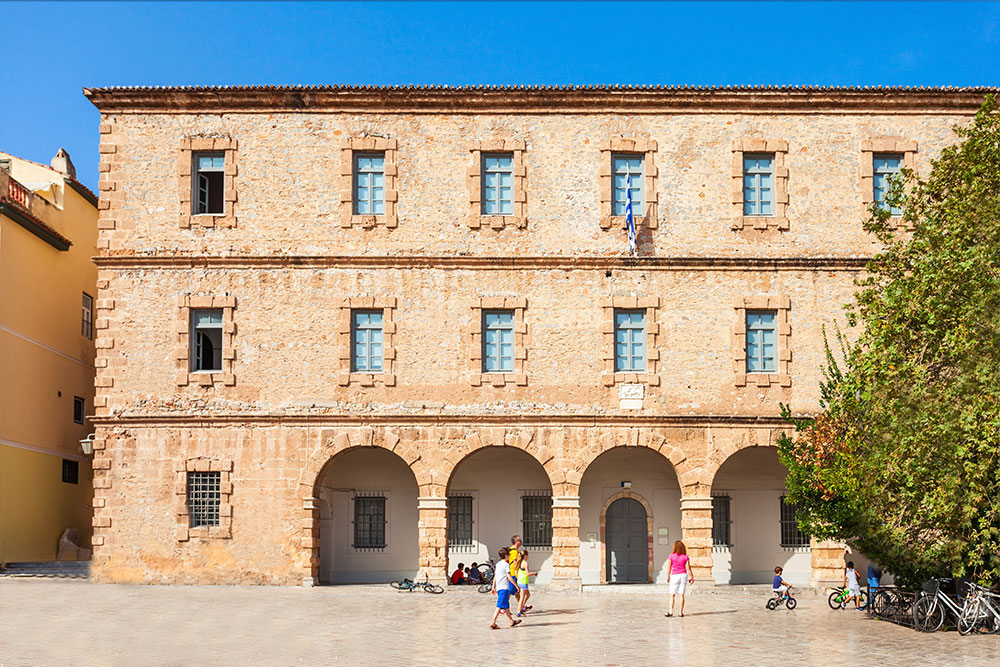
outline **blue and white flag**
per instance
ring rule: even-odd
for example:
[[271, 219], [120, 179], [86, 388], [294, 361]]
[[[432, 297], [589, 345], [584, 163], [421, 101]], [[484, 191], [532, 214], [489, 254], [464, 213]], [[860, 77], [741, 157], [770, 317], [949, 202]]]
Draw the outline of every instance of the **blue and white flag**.
[[628, 251], [631, 256], [635, 256], [636, 252], [636, 231], [632, 208], [631, 187], [631, 177], [627, 175], [626, 200], [626, 221], [628, 240]]

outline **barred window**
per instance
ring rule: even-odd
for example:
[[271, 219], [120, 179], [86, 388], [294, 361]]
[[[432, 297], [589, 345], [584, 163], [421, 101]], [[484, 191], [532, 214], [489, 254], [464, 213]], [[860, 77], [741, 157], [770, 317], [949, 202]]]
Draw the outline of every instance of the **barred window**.
[[538, 492], [526, 492], [522, 497], [522, 537], [524, 546], [538, 548], [552, 548], [552, 497], [550, 491], [540, 491]]
[[790, 504], [786, 504], [786, 496], [782, 495], [780, 499], [780, 517], [781, 539], [781, 547], [796, 547], [809, 546], [810, 542], [810, 536], [800, 530], [796, 518], [796, 514], [803, 509], [802, 503]]
[[354, 539], [353, 548], [358, 549], [383, 549], [387, 546], [386, 541], [386, 496], [355, 496], [354, 501]]
[[473, 498], [469, 496], [449, 496], [447, 500], [448, 518], [448, 533], [449, 547], [458, 547], [471, 546], [473, 541]]
[[188, 486], [187, 490], [188, 506], [191, 527], [212, 526], [220, 526], [220, 492], [221, 472], [188, 472]]
[[93, 339], [93, 310], [94, 302], [92, 297], [86, 293], [82, 293], [81, 320], [81, 335], [88, 339]]
[[730, 498], [729, 496], [722, 495], [712, 496], [712, 518], [713, 524], [712, 533], [714, 546], [723, 546], [727, 547], [732, 545], [731, 534], [731, 528], [732, 524]]

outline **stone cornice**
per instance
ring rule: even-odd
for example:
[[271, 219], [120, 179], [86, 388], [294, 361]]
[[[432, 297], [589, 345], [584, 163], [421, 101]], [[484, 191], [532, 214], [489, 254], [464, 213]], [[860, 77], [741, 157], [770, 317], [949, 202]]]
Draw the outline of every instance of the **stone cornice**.
[[605, 415], [583, 414], [457, 414], [402, 413], [361, 415], [345, 413], [308, 415], [296, 414], [224, 414], [202, 415], [181, 414], [119, 415], [91, 417], [92, 424], [104, 427], [217, 427], [250, 426], [339, 427], [380, 426], [507, 426], [511, 427], [532, 426], [570, 426], [574, 427], [629, 426], [697, 427], [718, 426], [771, 427], [792, 426], [780, 416], [696, 415]]
[[321, 86], [217, 86], [213, 87], [128, 87], [84, 88], [83, 93], [101, 112], [261, 112], [286, 111], [390, 112], [563, 113], [605, 113], [712, 112], [719, 111], [822, 113], [974, 112], [987, 94], [1000, 92], [998, 87], [812, 87], [808, 86], [720, 87], [660, 86], [431, 87]]
[[99, 269], [143, 269], [179, 270], [188, 269], [290, 269], [295, 268], [422, 269], [519, 270], [597, 270], [622, 269], [676, 271], [698, 270], [743, 271], [798, 271], [827, 270], [862, 271], [871, 258], [863, 257], [685, 257], [553, 256], [494, 257], [484, 256], [369, 256], [353, 255], [331, 256], [180, 256], [108, 255], [93, 258]]

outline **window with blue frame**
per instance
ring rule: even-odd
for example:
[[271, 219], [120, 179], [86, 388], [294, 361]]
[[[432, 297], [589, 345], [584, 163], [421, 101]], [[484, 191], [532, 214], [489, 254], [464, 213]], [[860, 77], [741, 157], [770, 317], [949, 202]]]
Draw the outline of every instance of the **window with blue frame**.
[[646, 372], [646, 315], [645, 310], [615, 310], [615, 372]]
[[774, 162], [773, 155], [749, 154], [744, 154], [743, 161], [743, 190], [744, 216], [774, 216]]
[[482, 214], [487, 215], [513, 215], [513, 158], [511, 154], [483, 154], [482, 159]]
[[903, 156], [898, 154], [875, 154], [873, 158], [873, 201], [881, 208], [889, 211], [892, 216], [902, 216], [902, 210], [897, 207], [890, 207], [885, 200], [892, 183], [892, 179], [902, 169]]
[[614, 184], [613, 201], [613, 214], [617, 216], [626, 216], [627, 200], [627, 190], [631, 189], [632, 208], [633, 216], [644, 216], [644, 156], [637, 154], [613, 154], [612, 159], [612, 167]]
[[483, 311], [482, 334], [483, 347], [482, 354], [483, 372], [488, 373], [494, 372], [498, 373], [503, 372], [510, 373], [514, 372], [514, 311]]
[[224, 153], [218, 152], [207, 153], [203, 152], [193, 153], [195, 174], [194, 183], [194, 214], [198, 215], [207, 214], [224, 214], [224, 190], [225, 160]]
[[379, 310], [353, 310], [352, 315], [352, 349], [351, 368], [352, 372], [376, 373], [383, 371], [383, 312]]
[[767, 311], [747, 311], [746, 318], [746, 361], [748, 373], [776, 373], [777, 312], [772, 310]]
[[384, 153], [356, 153], [354, 157], [354, 215], [383, 215], [385, 206], [385, 162]]

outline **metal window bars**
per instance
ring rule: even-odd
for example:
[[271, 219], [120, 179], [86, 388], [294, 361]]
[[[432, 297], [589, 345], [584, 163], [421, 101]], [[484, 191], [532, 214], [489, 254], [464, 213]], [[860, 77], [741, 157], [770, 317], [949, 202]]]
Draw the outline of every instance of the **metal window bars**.
[[188, 508], [191, 527], [212, 526], [220, 526], [220, 494], [221, 472], [188, 472]]

